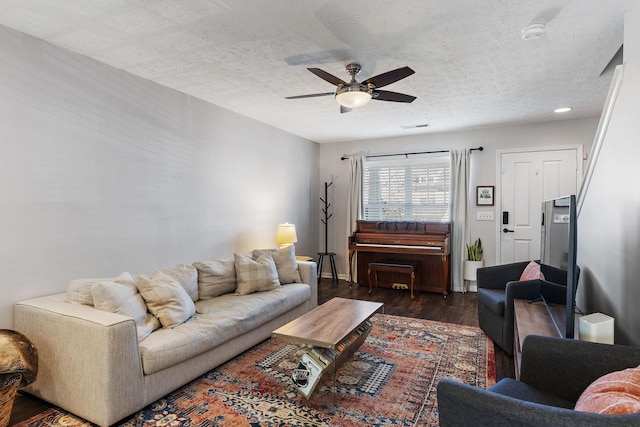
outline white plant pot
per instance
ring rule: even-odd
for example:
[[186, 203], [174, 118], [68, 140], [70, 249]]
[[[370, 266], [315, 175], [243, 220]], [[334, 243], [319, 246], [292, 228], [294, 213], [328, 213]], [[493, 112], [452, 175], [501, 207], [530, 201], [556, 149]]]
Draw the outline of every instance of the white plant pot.
[[477, 269], [483, 267], [483, 260], [478, 261], [474, 261], [464, 260], [463, 269], [463, 280], [473, 281], [477, 281]]

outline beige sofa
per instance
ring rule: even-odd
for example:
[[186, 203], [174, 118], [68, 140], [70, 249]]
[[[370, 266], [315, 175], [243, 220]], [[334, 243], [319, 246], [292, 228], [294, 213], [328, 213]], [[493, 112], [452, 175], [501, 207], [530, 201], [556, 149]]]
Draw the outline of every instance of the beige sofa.
[[[128, 282], [118, 287], [123, 275], [110, 279], [88, 279], [72, 282], [67, 293], [53, 295], [20, 302], [15, 307], [15, 329], [29, 338], [38, 349], [40, 361], [38, 378], [25, 391], [101, 426], [108, 426], [128, 416], [199, 376], [268, 338], [273, 330], [298, 317], [317, 305], [316, 263], [312, 262], [297, 262], [296, 278], [302, 283], [282, 283], [253, 292], [242, 287], [237, 254], [235, 260], [217, 260], [178, 266], [132, 276], [140, 294]], [[142, 296], [150, 312], [153, 304], [143, 292], [142, 281], [155, 291], [154, 278], [168, 276], [180, 284], [193, 302], [195, 313], [185, 321], [166, 327], [158, 327], [158, 317], [145, 311], [147, 318], [140, 319], [96, 308], [99, 288], [115, 288], [132, 292], [124, 306], [129, 307], [132, 300], [139, 303]], [[228, 291], [232, 279], [236, 290], [217, 295], [224, 287]], [[152, 333], [140, 325], [154, 324]], [[194, 270], [197, 284], [194, 291]], [[253, 275], [243, 274], [243, 280]], [[210, 290], [221, 284], [215, 292]], [[273, 259], [278, 251], [273, 250]]]

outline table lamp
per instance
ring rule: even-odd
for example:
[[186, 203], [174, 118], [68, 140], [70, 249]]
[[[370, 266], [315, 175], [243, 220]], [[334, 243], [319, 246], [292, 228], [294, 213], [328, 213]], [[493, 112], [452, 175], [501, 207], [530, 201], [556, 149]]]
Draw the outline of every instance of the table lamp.
[[278, 225], [277, 231], [276, 233], [275, 242], [281, 244], [280, 248], [284, 248], [293, 245], [297, 240], [296, 230], [294, 224], [285, 223]]

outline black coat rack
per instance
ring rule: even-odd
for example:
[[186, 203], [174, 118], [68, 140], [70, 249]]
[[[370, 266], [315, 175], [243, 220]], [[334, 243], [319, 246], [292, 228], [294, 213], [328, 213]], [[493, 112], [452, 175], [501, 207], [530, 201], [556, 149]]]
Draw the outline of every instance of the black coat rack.
[[337, 270], [335, 263], [335, 252], [328, 252], [328, 225], [329, 219], [333, 215], [329, 213], [329, 209], [331, 205], [328, 201], [328, 189], [334, 182], [329, 183], [325, 182], [324, 199], [320, 198], [321, 202], [323, 202], [324, 206], [321, 211], [324, 213], [324, 220], [322, 217], [320, 221], [324, 224], [325, 230], [325, 252], [318, 252], [319, 258], [319, 268], [318, 277], [322, 276], [323, 263], [325, 255], [329, 257], [331, 272], [333, 281], [338, 282]]

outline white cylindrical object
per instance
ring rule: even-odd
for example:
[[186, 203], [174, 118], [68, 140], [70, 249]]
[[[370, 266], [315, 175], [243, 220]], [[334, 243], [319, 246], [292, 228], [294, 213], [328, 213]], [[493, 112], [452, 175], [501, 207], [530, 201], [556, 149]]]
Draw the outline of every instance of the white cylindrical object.
[[463, 267], [463, 279], [470, 281], [477, 281], [477, 269], [483, 267], [483, 260], [478, 261], [474, 261], [464, 260]]
[[580, 340], [609, 344], [614, 344], [614, 318], [601, 313], [593, 313], [588, 315], [580, 317], [579, 324], [579, 336]]

